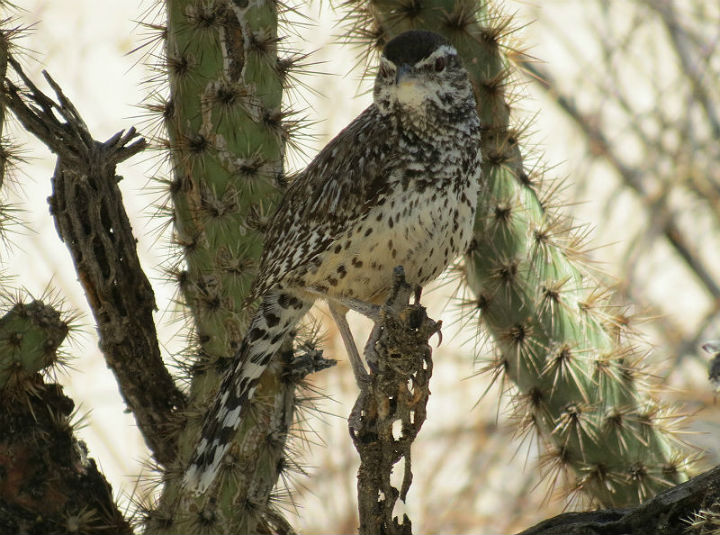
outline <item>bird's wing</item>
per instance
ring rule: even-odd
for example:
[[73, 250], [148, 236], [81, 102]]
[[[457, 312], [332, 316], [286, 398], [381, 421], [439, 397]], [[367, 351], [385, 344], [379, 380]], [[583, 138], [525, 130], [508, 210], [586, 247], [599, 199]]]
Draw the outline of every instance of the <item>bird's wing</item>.
[[390, 173], [398, 160], [393, 153], [389, 122], [382, 117], [375, 106], [371, 105], [332, 140], [324, 148], [286, 191], [266, 232], [266, 244], [261, 261], [258, 279], [254, 285], [253, 296], [259, 296], [269, 287], [279, 282], [289, 273], [309, 265], [349, 228], [366, 214], [387, 192]]

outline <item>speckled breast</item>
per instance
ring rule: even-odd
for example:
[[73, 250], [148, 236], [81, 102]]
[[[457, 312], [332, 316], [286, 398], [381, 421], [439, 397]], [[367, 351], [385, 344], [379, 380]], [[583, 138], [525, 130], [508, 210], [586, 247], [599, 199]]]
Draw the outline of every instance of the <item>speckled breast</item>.
[[391, 288], [393, 268], [402, 264], [408, 283], [421, 285], [436, 278], [461, 253], [469, 247], [478, 192], [478, 180], [468, 178], [421, 189], [411, 186], [406, 189], [394, 192], [371, 209], [365, 219], [332, 244], [317, 267], [306, 274], [305, 285], [330, 296], [352, 297], [369, 302], [382, 302]]

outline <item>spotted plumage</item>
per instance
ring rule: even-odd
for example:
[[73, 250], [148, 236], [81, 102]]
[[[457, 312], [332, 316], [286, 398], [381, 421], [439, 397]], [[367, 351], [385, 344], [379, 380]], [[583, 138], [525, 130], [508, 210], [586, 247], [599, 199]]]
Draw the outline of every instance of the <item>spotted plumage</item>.
[[388, 42], [382, 54], [374, 88], [374, 102], [322, 150], [302, 174], [289, 186], [267, 230], [265, 247], [253, 295], [262, 301], [204, 424], [201, 436], [185, 476], [185, 484], [202, 493], [212, 482], [242, 417], [243, 406], [253, 396], [257, 381], [289, 331], [296, 325], [319, 295], [328, 299], [349, 351], [356, 372], [365, 374], [345, 322], [343, 309], [336, 301], [347, 298], [376, 303], [383, 301], [392, 286], [394, 266], [403, 265], [408, 283], [421, 285], [437, 277], [469, 244], [479, 186], [480, 161], [479, 146], [480, 126], [470, 82], [455, 49], [440, 36], [426, 31], [409, 31]]

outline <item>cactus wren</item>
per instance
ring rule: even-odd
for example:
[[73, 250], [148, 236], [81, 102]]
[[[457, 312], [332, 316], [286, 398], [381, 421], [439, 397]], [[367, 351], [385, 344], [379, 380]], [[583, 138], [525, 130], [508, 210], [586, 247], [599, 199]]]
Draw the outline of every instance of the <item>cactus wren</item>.
[[333, 139], [286, 191], [267, 230], [265, 247], [253, 293], [262, 302], [210, 409], [184, 479], [185, 485], [200, 494], [212, 483], [260, 377], [286, 336], [319, 297], [326, 299], [343, 338], [357, 378], [367, 375], [344, 316], [350, 303], [382, 303], [393, 285], [393, 268], [402, 264], [408, 284], [421, 285], [434, 279], [469, 246], [479, 188], [480, 160], [479, 147], [480, 125], [470, 81], [456, 50], [441, 36], [427, 31], [408, 31], [389, 41], [383, 49], [375, 82], [373, 104]]

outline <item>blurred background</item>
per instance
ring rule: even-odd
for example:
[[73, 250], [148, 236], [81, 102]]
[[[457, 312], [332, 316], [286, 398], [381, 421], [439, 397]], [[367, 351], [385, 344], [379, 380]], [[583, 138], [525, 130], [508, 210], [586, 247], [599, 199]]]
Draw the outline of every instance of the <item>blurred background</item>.
[[[567, 179], [556, 201], [592, 230], [593, 259], [619, 291], [617, 302], [648, 318], [640, 327], [667, 390], [662, 395], [680, 405], [688, 416], [686, 440], [706, 452], [706, 465], [717, 464], [720, 417], [701, 344], [720, 335], [720, 56], [716, 52], [720, 38], [720, 4], [701, 0], [506, 0], [501, 10], [514, 16], [512, 43], [531, 58], [515, 76], [515, 120], [527, 127], [523, 150], [552, 176]], [[458, 307], [458, 282], [449, 277], [436, 283], [424, 296], [431, 317], [444, 320], [443, 344], [434, 351], [435, 372], [427, 422], [413, 449], [414, 480], [407, 508], [418, 532], [473, 533], [514, 532], [568, 508], [565, 497], [548, 486], [537, 465], [539, 450], [535, 440], [516, 437], [498, 388], [477, 372], [487, 351], [478, 340], [475, 324], [463, 324]], [[64, 299], [66, 308], [81, 312], [80, 328], [66, 349], [72, 366], [58, 377], [85, 417], [79, 434], [130, 512], [133, 499], [150, 490], [136, 482], [146, 471], [147, 450], [121, 400], [113, 378], [99, 353], [91, 316], [64, 245], [58, 239], [46, 205], [55, 158], [14, 123], [8, 132], [21, 144], [24, 161], [4, 190], [21, 213], [1, 257], [3, 270], [13, 283], [38, 297], [49, 289]], [[134, 125], [144, 132], [152, 125], [139, 106], [153, 87], [146, 83], [151, 74], [137, 48], [151, 37], [138, 21], [152, 22], [158, 8], [150, 1], [22, 0], [19, 24], [31, 27], [21, 40], [25, 70], [37, 83], [47, 68], [79, 109], [97, 140]], [[340, 358], [339, 366], [314, 376], [315, 408], [301, 425], [306, 440], [297, 442], [306, 476], [298, 474], [286, 482], [293, 498], [284, 498], [292, 525], [303, 533], [352, 532], [356, 531], [355, 487], [356, 455], [348, 436], [346, 420], [357, 392], [341, 342], [324, 307], [318, 307], [313, 315], [320, 324], [327, 356]], [[358, 50], [342, 44], [344, 12], [324, 2], [307, 2], [293, 15], [284, 48], [309, 53], [312, 73], [301, 75], [302, 85], [288, 95], [288, 103], [309, 120], [301, 131], [300, 148], [288, 155], [288, 169], [301, 169], [326, 142], [371, 102]], [[168, 362], [186, 343], [173, 298], [176, 288], [166, 282], [162, 270], [170, 235], [153, 210], [160, 196], [150, 177], [168, 175], [159, 152], [146, 152], [119, 167], [120, 185], [139, 245], [141, 260], [155, 287], [159, 310], [155, 318]], [[366, 336], [370, 326], [358, 317], [352, 325], [358, 339]]]

